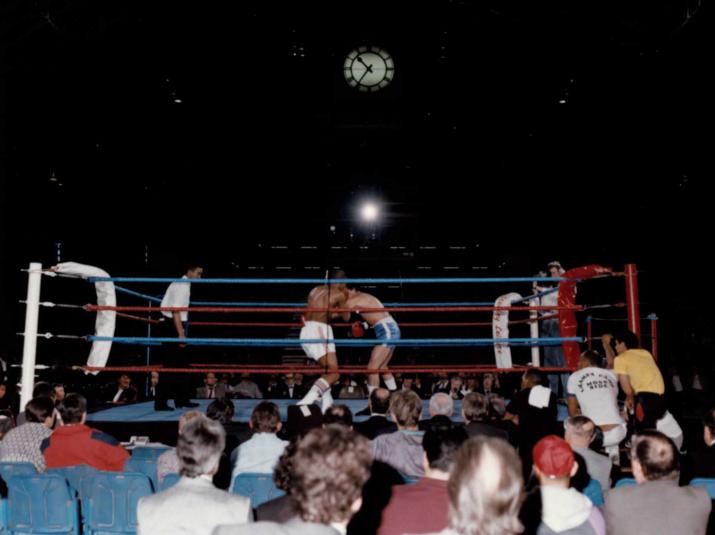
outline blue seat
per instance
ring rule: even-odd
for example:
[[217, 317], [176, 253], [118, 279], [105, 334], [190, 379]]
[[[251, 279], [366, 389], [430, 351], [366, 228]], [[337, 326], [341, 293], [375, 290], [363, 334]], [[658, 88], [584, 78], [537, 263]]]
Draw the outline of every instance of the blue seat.
[[711, 498], [711, 499], [715, 500], [715, 479], [709, 478], [695, 478], [690, 481], [690, 486], [701, 486], [706, 488]]
[[85, 535], [134, 534], [137, 528], [137, 506], [140, 498], [151, 495], [153, 491], [151, 481], [142, 473], [110, 472], [101, 471], [82, 481], [83, 505], [85, 512]]
[[8, 516], [8, 532], [14, 534], [68, 534], [79, 535], [80, 531], [79, 527], [78, 504], [65, 478], [55, 474], [41, 474], [39, 475], [14, 475], [8, 483], [8, 498], [7, 502]]
[[138, 446], [133, 449], [131, 453], [133, 459], [158, 459], [159, 456], [171, 448], [167, 446], [154, 447]]
[[132, 457], [127, 459], [124, 466], [124, 472], [141, 473], [147, 476], [151, 481], [154, 489], [158, 489], [157, 459], [149, 457], [145, 458], [136, 458]]
[[242, 473], [235, 476], [231, 484], [230, 491], [234, 494], [238, 494], [250, 498], [252, 507], [256, 507], [267, 501], [283, 496], [285, 493], [276, 487], [271, 474], [261, 473]]
[[618, 480], [613, 488], [617, 488], [630, 485], [636, 485], [637, 483], [635, 479], [631, 478], [623, 478], [619, 480]]
[[7, 523], [8, 521], [7, 501], [3, 499], [0, 499], [0, 535], [4, 535], [8, 533]]
[[35, 475], [38, 473], [33, 463], [25, 462], [0, 462], [0, 477], [7, 483], [9, 483], [9, 478], [15, 475]]
[[81, 495], [80, 491], [81, 489], [81, 481], [86, 477], [98, 472], [98, 470], [86, 464], [82, 464], [73, 466], [57, 468], [47, 468], [47, 474], [57, 474], [65, 478], [69, 484], [71, 489], [78, 495]]
[[588, 484], [581, 493], [588, 497], [595, 506], [603, 506], [605, 502], [602, 490], [600, 485], [598, 481], [591, 478]]
[[163, 480], [159, 486], [159, 491], [163, 491], [171, 487], [177, 483], [181, 478], [180, 474], [176, 473], [170, 473], [165, 476]]

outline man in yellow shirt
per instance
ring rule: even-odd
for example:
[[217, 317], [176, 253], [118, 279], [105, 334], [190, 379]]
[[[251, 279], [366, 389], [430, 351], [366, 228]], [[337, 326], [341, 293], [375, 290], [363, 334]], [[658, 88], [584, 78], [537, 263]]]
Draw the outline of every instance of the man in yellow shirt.
[[[637, 336], [631, 331], [625, 330], [613, 336], [605, 334], [602, 340], [604, 349], [606, 353], [609, 365], [618, 376], [621, 387], [626, 395], [625, 403], [628, 410], [635, 415], [635, 430], [648, 429], [655, 429], [657, 420], [663, 417], [666, 410], [666, 405], [664, 395], [664, 383], [662, 375], [651, 353], [641, 348]], [[615, 343], [615, 359], [611, 343], [612, 339]]]

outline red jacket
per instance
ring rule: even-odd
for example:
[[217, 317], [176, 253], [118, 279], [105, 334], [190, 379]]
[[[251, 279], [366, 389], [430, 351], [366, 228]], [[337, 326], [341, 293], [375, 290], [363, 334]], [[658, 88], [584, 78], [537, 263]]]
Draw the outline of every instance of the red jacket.
[[48, 468], [66, 467], [81, 464], [86, 464], [99, 470], [112, 471], [123, 471], [124, 463], [130, 454], [121, 447], [116, 439], [107, 434], [83, 424], [70, 424], [55, 429], [51, 436], [42, 441], [41, 448]]

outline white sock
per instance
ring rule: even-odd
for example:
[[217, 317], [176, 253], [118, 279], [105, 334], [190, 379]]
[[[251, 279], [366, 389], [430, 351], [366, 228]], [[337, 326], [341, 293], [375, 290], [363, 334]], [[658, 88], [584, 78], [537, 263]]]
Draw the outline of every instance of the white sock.
[[373, 385], [367, 384], [368, 396], [369, 398], [371, 394], [371, 393], [379, 387]]
[[323, 393], [321, 403], [321, 411], [324, 413], [332, 406], [334, 402], [332, 396], [330, 389], [328, 389]]
[[395, 382], [394, 376], [390, 376], [388, 379], [384, 379], [385, 384], [387, 387], [389, 391], [393, 391], [397, 390], [396, 380]]

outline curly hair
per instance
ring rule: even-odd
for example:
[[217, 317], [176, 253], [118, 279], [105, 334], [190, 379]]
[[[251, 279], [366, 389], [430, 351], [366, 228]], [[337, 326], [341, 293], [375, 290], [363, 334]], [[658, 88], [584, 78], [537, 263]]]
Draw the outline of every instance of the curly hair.
[[342, 426], [330, 425], [324, 428], [311, 430], [298, 444], [292, 459], [291, 482], [291, 495], [303, 520], [325, 524], [347, 520], [353, 515], [352, 506], [361, 496], [362, 487], [369, 478], [372, 459], [372, 452], [367, 439]]
[[467, 440], [458, 451], [448, 484], [448, 491], [450, 500], [449, 513], [449, 526], [460, 535], [514, 535], [522, 532], [523, 528], [518, 517], [523, 497], [523, 479], [520, 459], [512, 447], [506, 442], [498, 438], [481, 436]]

